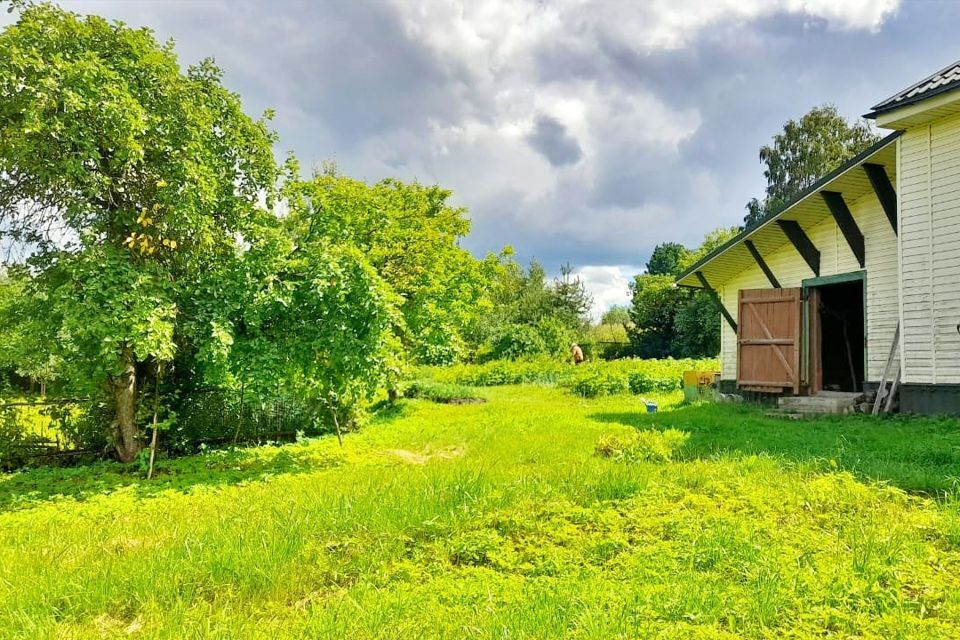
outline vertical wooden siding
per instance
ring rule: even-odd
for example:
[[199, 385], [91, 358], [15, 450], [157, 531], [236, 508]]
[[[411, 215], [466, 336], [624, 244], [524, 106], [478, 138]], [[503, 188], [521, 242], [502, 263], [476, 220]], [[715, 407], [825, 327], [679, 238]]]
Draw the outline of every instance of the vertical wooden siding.
[[903, 337], [901, 351], [904, 362], [904, 383], [960, 383], [960, 334], [957, 329], [960, 319], [960, 117], [954, 116], [909, 129], [901, 138], [900, 217], [901, 228]]
[[[869, 380], [876, 381], [880, 379], [898, 320], [899, 272], [897, 250], [897, 237], [874, 194], [869, 194], [849, 204], [853, 216], [865, 237], [867, 278], [866, 279], [867, 360], [866, 375]], [[810, 238], [821, 252], [821, 277], [862, 270], [833, 219], [828, 217], [823, 222], [806, 230]], [[764, 257], [783, 287], [800, 287], [804, 280], [815, 276], [791, 245], [787, 244], [776, 252]], [[738, 292], [742, 289], [769, 288], [770, 284], [758, 266], [754, 265], [719, 287], [724, 304], [732, 314], [737, 314]], [[723, 379], [734, 380], [737, 374], [737, 336], [725, 323], [721, 323], [721, 354]]]

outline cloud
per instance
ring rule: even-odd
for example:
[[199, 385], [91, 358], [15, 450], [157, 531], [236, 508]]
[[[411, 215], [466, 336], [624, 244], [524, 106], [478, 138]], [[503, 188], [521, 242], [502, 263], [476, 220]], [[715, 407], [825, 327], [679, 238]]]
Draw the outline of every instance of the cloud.
[[577, 162], [583, 155], [579, 144], [575, 138], [571, 136], [564, 125], [558, 120], [549, 116], [539, 116], [535, 122], [534, 129], [526, 138], [533, 148], [540, 152], [556, 167]]
[[250, 0], [191, 2], [128, 2], [116, 0], [77, 0], [65, 6], [153, 28], [161, 40], [173, 36], [185, 64], [212, 55], [225, 70], [225, 83], [241, 94], [250, 113], [275, 108], [280, 153], [293, 150], [305, 166], [334, 158], [343, 172], [370, 181], [389, 176], [443, 185], [453, 190], [455, 203], [469, 208], [474, 229], [464, 245], [479, 254], [512, 243], [520, 260], [539, 259], [551, 270], [566, 262], [594, 266], [642, 264], [657, 243], [672, 240], [695, 246], [711, 228], [738, 223], [748, 199], [763, 192], [763, 177], [755, 152], [788, 119], [829, 100], [850, 116], [947, 62], [942, 52], [953, 49], [960, 9], [947, 2], [934, 8], [885, 0], [656, 0], [641, 2], [566, 0], [395, 0], [322, 3], [288, 0], [270, 5]]
[[593, 298], [593, 304], [590, 314], [592, 320], [598, 321], [607, 310], [616, 305], [628, 305], [630, 301], [629, 285], [635, 275], [641, 272], [641, 268], [630, 266], [584, 266], [575, 269], [573, 275], [579, 278]]

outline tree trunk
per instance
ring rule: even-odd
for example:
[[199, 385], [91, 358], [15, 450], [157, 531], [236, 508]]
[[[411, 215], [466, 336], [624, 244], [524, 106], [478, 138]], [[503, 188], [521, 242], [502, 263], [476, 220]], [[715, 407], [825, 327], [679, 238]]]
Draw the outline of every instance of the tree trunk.
[[114, 427], [115, 435], [115, 446], [119, 459], [123, 462], [129, 462], [133, 461], [143, 446], [135, 419], [136, 405], [136, 370], [133, 351], [130, 347], [124, 346], [121, 352], [121, 358], [123, 373], [111, 380], [111, 384], [115, 409]]

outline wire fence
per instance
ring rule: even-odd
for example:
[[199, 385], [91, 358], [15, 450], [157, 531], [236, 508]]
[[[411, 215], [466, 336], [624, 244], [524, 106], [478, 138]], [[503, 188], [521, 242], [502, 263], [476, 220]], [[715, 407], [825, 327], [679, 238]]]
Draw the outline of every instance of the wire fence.
[[[204, 446], [217, 446], [294, 440], [298, 435], [318, 435], [331, 430], [319, 408], [295, 399], [279, 397], [266, 399], [234, 390], [218, 389], [200, 389], [188, 393], [179, 398], [161, 436], [162, 448], [171, 453], [190, 453]], [[109, 437], [112, 416], [106, 406], [86, 398], [16, 400], [0, 403], [0, 467], [10, 469], [30, 464], [86, 458], [106, 457], [112, 454]]]

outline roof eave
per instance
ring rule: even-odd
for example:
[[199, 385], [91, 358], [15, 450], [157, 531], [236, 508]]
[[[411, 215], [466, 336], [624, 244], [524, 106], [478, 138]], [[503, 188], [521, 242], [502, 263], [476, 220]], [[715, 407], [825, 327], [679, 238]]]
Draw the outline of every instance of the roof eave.
[[773, 223], [802, 201], [818, 192], [831, 182], [850, 170], [858, 166], [875, 154], [885, 148], [899, 137], [903, 132], [894, 131], [876, 143], [839, 166], [821, 178], [790, 201], [775, 213], [768, 216], [752, 226], [746, 228], [733, 238], [709, 253], [675, 278], [675, 285], [701, 288], [699, 284], [685, 283], [683, 281], [693, 276], [700, 270], [719, 256], [738, 245], [760, 230]]
[[902, 108], [918, 104], [927, 100], [953, 91], [960, 90], [960, 83], [953, 83], [893, 104], [886, 106], [881, 106], [885, 103], [882, 103], [873, 108], [871, 112], [863, 115], [862, 117], [875, 120], [879, 116], [888, 114]]

